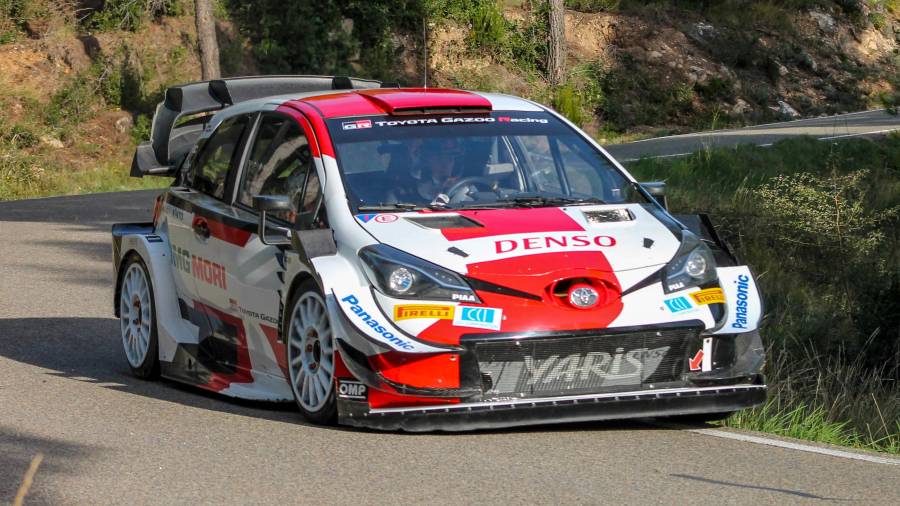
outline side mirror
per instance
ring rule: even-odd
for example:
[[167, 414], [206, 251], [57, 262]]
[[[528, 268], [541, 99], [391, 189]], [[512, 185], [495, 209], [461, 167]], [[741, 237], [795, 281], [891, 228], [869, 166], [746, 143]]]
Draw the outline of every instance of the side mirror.
[[640, 183], [641, 187], [645, 190], [664, 208], [668, 211], [668, 207], [666, 195], [666, 183], [662, 181], [657, 181], [655, 182], [648, 182]]
[[252, 199], [253, 208], [259, 213], [258, 228], [258, 233], [261, 243], [268, 245], [278, 245], [291, 244], [288, 235], [290, 231], [282, 227], [275, 227], [285, 236], [271, 239], [266, 236], [266, 229], [268, 228], [266, 222], [266, 216], [268, 212], [287, 211], [291, 211], [291, 205], [290, 198], [286, 196], [274, 195], [255, 195]]

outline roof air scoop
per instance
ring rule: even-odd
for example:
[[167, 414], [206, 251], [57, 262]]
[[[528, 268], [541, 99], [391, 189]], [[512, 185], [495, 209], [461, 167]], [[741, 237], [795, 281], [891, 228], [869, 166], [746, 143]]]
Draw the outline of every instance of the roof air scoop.
[[358, 93], [390, 115], [452, 114], [460, 114], [464, 113], [475, 114], [481, 113], [486, 114], [492, 112], [492, 105], [490, 101], [480, 95], [469, 92], [454, 90], [418, 88], [399, 91], [395, 90], [383, 90], [369, 89]]

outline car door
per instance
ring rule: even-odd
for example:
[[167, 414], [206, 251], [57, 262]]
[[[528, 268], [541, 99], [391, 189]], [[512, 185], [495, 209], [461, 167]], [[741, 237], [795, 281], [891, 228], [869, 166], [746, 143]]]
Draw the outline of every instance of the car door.
[[[276, 228], [290, 229], [296, 218], [309, 221], [306, 228], [321, 222], [314, 211], [321, 202], [318, 176], [310, 148], [310, 142], [296, 118], [274, 112], [268, 112], [261, 115], [248, 151], [237, 187], [234, 209], [238, 218], [258, 228], [258, 214], [252, 207], [253, 195], [288, 195], [294, 204], [294, 211], [267, 214], [268, 224], [273, 229], [266, 235], [277, 236]], [[233, 272], [235, 284], [232, 291], [232, 302], [243, 320], [246, 329], [255, 371], [279, 377], [287, 376], [283, 341], [279, 328], [285, 279], [286, 263], [294, 254], [287, 245], [278, 246], [263, 244], [257, 234], [253, 235], [245, 247], [224, 258], [226, 268]], [[304, 195], [308, 186], [312, 196]]]

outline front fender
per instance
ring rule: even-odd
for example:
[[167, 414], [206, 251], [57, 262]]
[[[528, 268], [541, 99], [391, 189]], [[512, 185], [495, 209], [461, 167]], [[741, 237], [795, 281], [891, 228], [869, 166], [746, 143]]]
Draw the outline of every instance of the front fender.
[[448, 348], [437, 347], [421, 342], [394, 326], [389, 316], [384, 314], [374, 299], [371, 286], [366, 278], [360, 273], [358, 268], [339, 255], [314, 258], [312, 262], [324, 294], [328, 302], [329, 318], [334, 327], [346, 322], [350, 329], [340, 329], [353, 347], [369, 355], [390, 350], [406, 353], [436, 353], [447, 352]]

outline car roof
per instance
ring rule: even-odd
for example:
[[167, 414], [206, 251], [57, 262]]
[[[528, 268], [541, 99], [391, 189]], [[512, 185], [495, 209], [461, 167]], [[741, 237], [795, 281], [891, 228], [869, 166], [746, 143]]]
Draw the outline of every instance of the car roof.
[[410, 114], [409, 110], [423, 114], [446, 112], [484, 112], [490, 110], [537, 112], [545, 110], [542, 106], [523, 98], [502, 94], [439, 88], [382, 88], [380, 89], [333, 91], [317, 91], [267, 97], [242, 102], [226, 108], [217, 113], [213, 119], [214, 126], [231, 116], [265, 110], [273, 110], [278, 107], [302, 103], [309, 104], [327, 119], [355, 116], [388, 115], [394, 113]]

